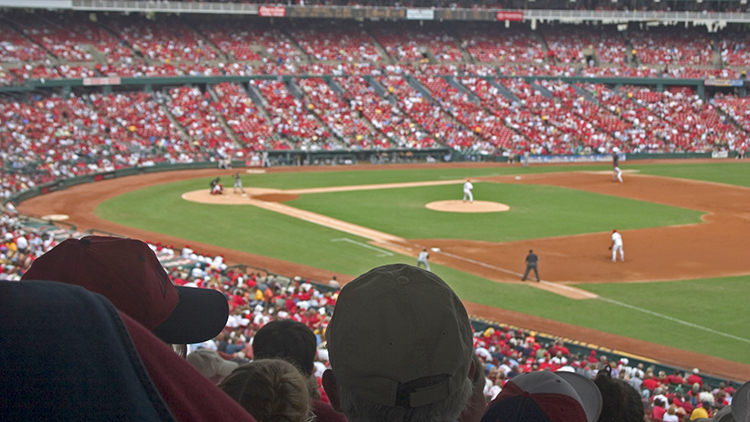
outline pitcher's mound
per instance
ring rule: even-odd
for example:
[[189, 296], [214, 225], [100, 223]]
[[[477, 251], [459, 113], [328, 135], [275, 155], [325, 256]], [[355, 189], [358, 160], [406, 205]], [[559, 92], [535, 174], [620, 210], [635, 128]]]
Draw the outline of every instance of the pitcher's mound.
[[502, 212], [507, 211], [511, 208], [505, 204], [487, 201], [464, 202], [460, 200], [449, 200], [445, 201], [437, 201], [426, 204], [426, 208], [438, 211], [450, 212], [473, 213]]

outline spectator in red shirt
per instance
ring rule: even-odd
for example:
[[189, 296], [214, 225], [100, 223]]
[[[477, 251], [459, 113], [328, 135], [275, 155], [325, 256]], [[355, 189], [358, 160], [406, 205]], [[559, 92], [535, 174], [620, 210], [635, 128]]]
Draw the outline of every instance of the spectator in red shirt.
[[660, 399], [656, 399], [653, 404], [654, 408], [653, 409], [652, 420], [655, 421], [663, 421], [663, 417], [666, 412], [665, 403]]
[[678, 369], [675, 369], [673, 374], [666, 377], [666, 379], [667, 383], [675, 385], [685, 384], [685, 381], [680, 374]]
[[651, 391], [652, 392], [659, 386], [659, 382], [655, 379], [653, 373], [651, 372], [647, 372], [643, 381], [642, 387]]
[[692, 371], [692, 374], [688, 377], [687, 382], [688, 384], [692, 385], [697, 383], [699, 386], [703, 386], [703, 381], [701, 377], [697, 374], [699, 374], [699, 369], [695, 367]]

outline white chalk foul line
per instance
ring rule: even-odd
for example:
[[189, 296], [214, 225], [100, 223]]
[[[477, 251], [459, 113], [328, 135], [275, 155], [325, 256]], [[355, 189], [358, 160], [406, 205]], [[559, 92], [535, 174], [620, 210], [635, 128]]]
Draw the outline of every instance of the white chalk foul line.
[[462, 257], [457, 255], [442, 251], [436, 253], [439, 253], [450, 257], [456, 259], [462, 260], [468, 262], [491, 269], [503, 272], [520, 277], [524, 276], [522, 273], [518, 273], [513, 271], [502, 268], [489, 264], [488, 264], [469, 258]]
[[[457, 259], [472, 263], [484, 267], [520, 277], [524, 274], [485, 263], [469, 258], [463, 257], [442, 251], [437, 252], [438, 253]], [[558, 289], [564, 289], [589, 298], [596, 298], [599, 296], [581, 289], [574, 288], [561, 284], [548, 282], [541, 279], [540, 283], [552, 286]]]
[[603, 301], [627, 308], [648, 314], [654, 316], [668, 320], [673, 322], [721, 336], [748, 343], [750, 343], [750, 339], [748, 339], [725, 333], [705, 327], [655, 312], [645, 309], [600, 296], [599, 299]]
[[394, 254], [389, 251], [379, 248], [360, 242], [351, 239], [345, 238], [338, 238], [334, 239], [331, 239], [331, 242], [337, 242], [342, 241], [358, 245], [359, 246], [379, 252], [378, 257], [393, 256]]

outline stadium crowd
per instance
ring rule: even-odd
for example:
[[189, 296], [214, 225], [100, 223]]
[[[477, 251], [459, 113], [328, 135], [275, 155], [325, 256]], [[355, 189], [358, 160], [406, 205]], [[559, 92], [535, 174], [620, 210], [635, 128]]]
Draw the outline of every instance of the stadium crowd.
[[715, 36], [698, 27], [682, 28], [677, 32], [670, 27], [641, 28], [634, 25], [619, 33], [612, 25], [543, 25], [537, 32], [515, 23], [506, 29], [480, 22], [468, 29], [463, 25], [435, 24], [419, 27], [402, 23], [359, 24], [347, 21], [328, 22], [300, 21], [291, 26], [262, 19], [243, 20], [224, 17], [207, 17], [198, 19], [109, 15], [95, 19], [85, 15], [13, 12], [3, 15], [7, 23], [0, 24], [0, 64], [0, 84], [22, 84], [31, 79], [83, 78], [105, 76], [123, 77], [197, 75], [267, 75], [315, 73], [324, 74], [397, 74], [387, 68], [395, 62], [408, 73], [429, 73], [442, 64], [460, 65], [463, 72], [472, 73], [472, 66], [479, 64], [491, 67], [493, 74], [508, 74], [503, 67], [512, 66], [514, 74], [568, 76], [619, 76], [689, 78], [736, 78], [750, 63], [745, 50], [747, 34], [740, 28], [730, 27]]

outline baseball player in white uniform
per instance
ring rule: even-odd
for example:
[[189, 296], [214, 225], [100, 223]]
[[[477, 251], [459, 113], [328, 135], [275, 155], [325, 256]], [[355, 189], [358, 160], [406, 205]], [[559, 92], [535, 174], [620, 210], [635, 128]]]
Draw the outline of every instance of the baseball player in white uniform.
[[427, 252], [426, 248], [422, 248], [424, 249], [419, 253], [417, 260], [417, 267], [420, 267], [420, 265], [424, 265], [424, 266], [427, 271], [430, 271], [430, 267], [428, 262], [426, 261], [429, 257], [429, 253]]
[[463, 202], [466, 202], [467, 196], [471, 202], [469, 203], [473, 203], [473, 193], [472, 195], [473, 185], [468, 178], [465, 183], [463, 185]]
[[610, 247], [608, 248], [612, 250], [612, 262], [616, 262], [616, 258], [617, 252], [619, 249], [621, 261], [624, 262], [624, 258], [623, 243], [622, 238], [619, 232], [615, 229], [614, 229], [611, 237], [612, 241]]

